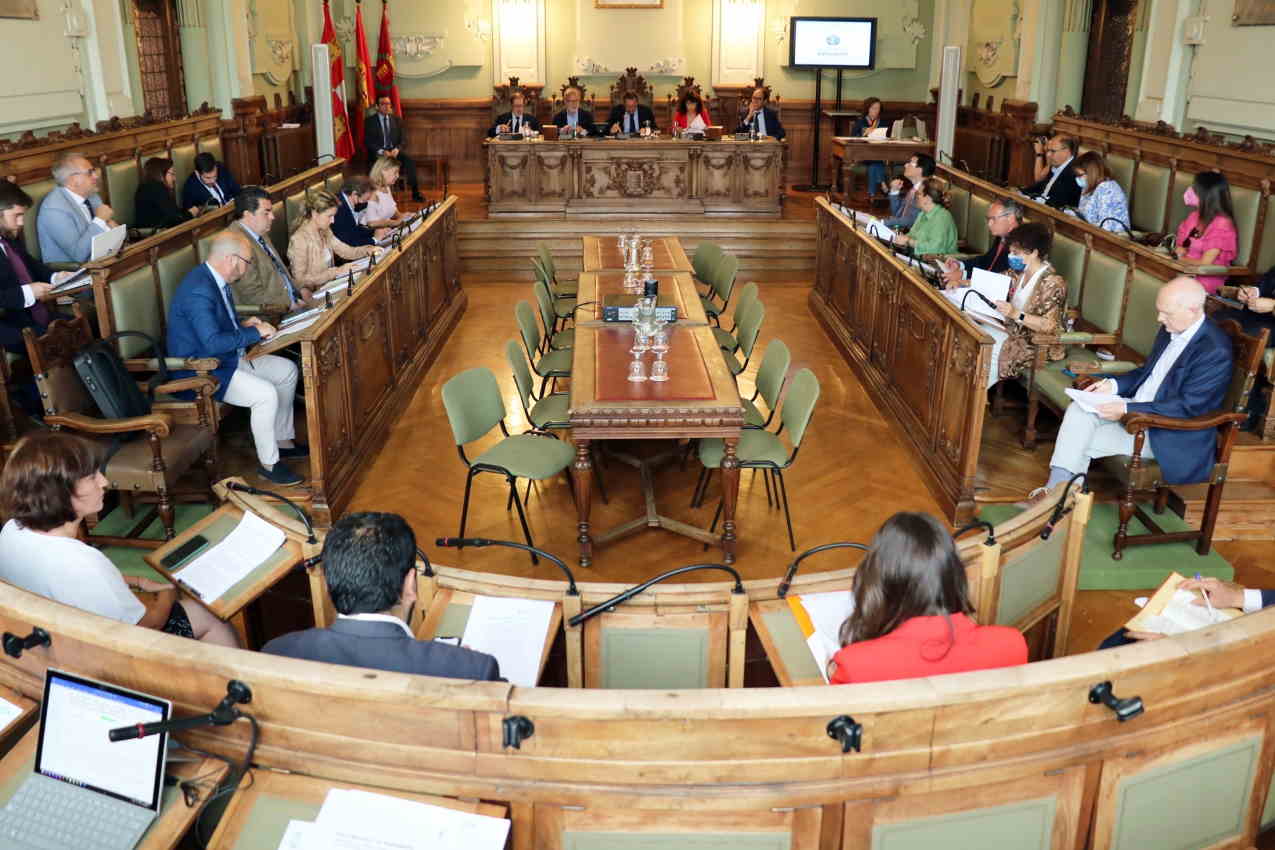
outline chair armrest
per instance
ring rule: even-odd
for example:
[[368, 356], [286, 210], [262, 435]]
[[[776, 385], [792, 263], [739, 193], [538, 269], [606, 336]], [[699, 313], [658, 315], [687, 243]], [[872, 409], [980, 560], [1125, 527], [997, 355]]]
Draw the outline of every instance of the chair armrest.
[[[219, 367], [219, 360], [215, 358], [188, 358], [166, 357], [163, 362], [166, 369], [173, 370], [190, 370], [198, 372], [210, 372]], [[159, 370], [159, 361], [155, 358], [132, 358], [125, 361], [126, 368], [130, 371], [148, 371], [153, 372]]]
[[73, 272], [78, 270], [82, 267], [81, 264], [65, 262], [47, 262], [43, 264], [52, 271], [69, 271]]
[[260, 315], [267, 310], [268, 305], [246, 304], [235, 303], [235, 308], [237, 315], [248, 316]]
[[1241, 413], [1217, 412], [1191, 418], [1176, 418], [1144, 413], [1128, 413], [1119, 420], [1125, 429], [1131, 432], [1141, 431], [1150, 428], [1157, 428], [1178, 431], [1189, 431], [1210, 429], [1228, 423], [1242, 424], [1248, 419], [1247, 414]]
[[169, 417], [157, 413], [153, 413], [143, 416], [109, 420], [76, 413], [67, 413], [53, 416], [45, 416], [45, 422], [50, 425], [69, 428], [91, 434], [118, 434], [136, 431], [146, 431], [161, 438], [167, 437], [172, 429]]
[[171, 381], [159, 385], [154, 388], [155, 394], [172, 394], [189, 390], [200, 391], [205, 391], [210, 394], [216, 391], [219, 386], [217, 379], [207, 376], [201, 376], [197, 375]]
[[1138, 365], [1128, 361], [1099, 361], [1079, 369], [1072, 368], [1078, 373], [1092, 375], [1112, 375], [1123, 374], [1133, 370]]
[[1120, 341], [1116, 335], [1081, 331], [1069, 331], [1059, 334], [1033, 333], [1031, 338], [1034, 345], [1115, 345]]

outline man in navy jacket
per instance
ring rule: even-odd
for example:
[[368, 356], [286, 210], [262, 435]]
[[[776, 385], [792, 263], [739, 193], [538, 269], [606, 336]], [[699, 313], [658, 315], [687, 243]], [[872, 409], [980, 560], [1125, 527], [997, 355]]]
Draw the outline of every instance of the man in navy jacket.
[[[1074, 403], [1069, 406], [1060, 429], [1045, 490], [1088, 469], [1090, 459], [1130, 453], [1135, 439], [1119, 422], [1126, 413], [1145, 413], [1176, 418], [1190, 418], [1218, 410], [1232, 378], [1233, 353], [1230, 338], [1204, 315], [1205, 290], [1195, 279], [1181, 276], [1163, 285], [1155, 301], [1161, 329], [1146, 362], [1139, 368], [1089, 387], [1092, 392], [1120, 395], [1122, 399], [1097, 405], [1097, 413], [1088, 413]], [[1197, 483], [1206, 479], [1215, 459], [1217, 430], [1178, 431], [1150, 428], [1141, 455], [1157, 459], [1167, 484]], [[1039, 488], [1031, 494], [1033, 499], [1044, 497]]]
[[349, 246], [356, 247], [376, 244], [376, 232], [360, 223], [358, 219], [371, 197], [373, 190], [370, 180], [364, 175], [351, 175], [344, 180], [336, 214], [331, 225], [332, 234]]
[[194, 170], [188, 177], [183, 185], [182, 194], [182, 208], [203, 207], [211, 201], [211, 205], [219, 207], [231, 203], [240, 191], [240, 186], [224, 164], [219, 163], [211, 153], [201, 152], [194, 158]]
[[[298, 371], [292, 360], [269, 354], [248, 361], [245, 357], [246, 349], [259, 341], [270, 339], [276, 332], [274, 327], [255, 316], [240, 322], [235, 309], [233, 292], [228, 285], [242, 277], [253, 258], [251, 247], [242, 234], [224, 230], [214, 236], [206, 261], [190, 271], [181, 282], [171, 303], [167, 332], [168, 355], [173, 357], [216, 358], [221, 362], [212, 374], [220, 383], [214, 397], [232, 405], [250, 408], [251, 429], [260, 464], [259, 475], [277, 485], [299, 484], [304, 479], [279, 459], [306, 456], [307, 450], [295, 445], [293, 409]], [[191, 372], [176, 372], [173, 377], [187, 377]]]

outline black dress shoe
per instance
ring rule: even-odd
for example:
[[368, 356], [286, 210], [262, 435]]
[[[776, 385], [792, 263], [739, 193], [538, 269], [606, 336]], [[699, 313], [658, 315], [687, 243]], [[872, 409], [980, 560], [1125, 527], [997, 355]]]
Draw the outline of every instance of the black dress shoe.
[[260, 465], [257, 471], [259, 476], [274, 484], [285, 486], [290, 486], [300, 484], [304, 481], [304, 478], [282, 462], [277, 462], [270, 471]]
[[304, 458], [309, 456], [308, 444], [299, 444], [292, 447], [279, 447], [279, 457], [286, 459]]

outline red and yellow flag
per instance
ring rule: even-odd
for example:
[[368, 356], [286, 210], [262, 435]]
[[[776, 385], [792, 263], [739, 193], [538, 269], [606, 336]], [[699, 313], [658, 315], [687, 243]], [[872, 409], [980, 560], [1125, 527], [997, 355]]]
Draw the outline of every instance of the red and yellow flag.
[[343, 55], [331, 16], [328, 0], [323, 0], [324, 26], [321, 41], [329, 46], [330, 53], [331, 95], [333, 114], [333, 130], [335, 142], [335, 153], [337, 157], [350, 158], [354, 153], [354, 143], [348, 121], [344, 93]]
[[364, 118], [368, 115], [374, 103], [372, 92], [371, 63], [367, 48], [361, 0], [357, 0], [356, 7], [355, 33], [357, 58], [357, 96], [358, 110], [356, 118], [352, 125], [353, 139], [357, 151], [363, 149]]
[[391, 39], [388, 9], [388, 0], [383, 0], [383, 6], [378, 45], [378, 55], [373, 77], [375, 97], [387, 96], [391, 98], [394, 113], [401, 118], [403, 114], [398, 90], [395, 81], [396, 67]]

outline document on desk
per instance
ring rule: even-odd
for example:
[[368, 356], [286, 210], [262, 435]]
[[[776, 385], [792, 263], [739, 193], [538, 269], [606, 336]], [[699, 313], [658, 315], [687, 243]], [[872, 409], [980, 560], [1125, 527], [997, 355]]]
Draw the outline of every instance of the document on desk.
[[322, 310], [316, 314], [280, 327], [277, 332], [277, 336], [284, 336], [300, 332], [319, 321], [322, 317]]
[[86, 288], [92, 284], [92, 277], [87, 268], [82, 267], [73, 272], [62, 271], [54, 273], [51, 277], [52, 293], [57, 294], [64, 294]]
[[0, 731], [5, 728], [16, 719], [22, 715], [22, 709], [18, 706], [0, 697]]
[[1004, 329], [1004, 317], [997, 311], [976, 295], [965, 297], [975, 290], [971, 286], [964, 286], [953, 289], [943, 290], [942, 294], [958, 308], [973, 315], [970, 317], [980, 322], [985, 320], [999, 328]]
[[874, 218], [864, 223], [864, 227], [867, 233], [880, 239], [888, 241], [892, 241], [895, 236], [895, 231], [878, 219]]
[[463, 646], [492, 655], [498, 660], [501, 675], [513, 684], [533, 688], [537, 683], [544, 642], [551, 622], [554, 609], [554, 601], [519, 598], [475, 596], [461, 642]]
[[329, 791], [314, 824], [334, 839], [332, 843], [321, 846], [323, 850], [439, 850], [503, 850], [511, 824], [508, 819], [470, 813], [400, 798], [352, 789], [334, 789]]
[[285, 542], [286, 536], [282, 530], [250, 511], [246, 511], [238, 525], [221, 541], [207, 550], [195, 560], [174, 575], [206, 604], [215, 601], [271, 556]]
[[1109, 403], [1121, 401], [1126, 402], [1130, 401], [1116, 394], [1102, 393], [1079, 390], [1072, 388], [1066, 388], [1065, 392], [1084, 412], [1098, 414], [1098, 406]]
[[[839, 635], [841, 626], [854, 610], [853, 594], [849, 591], [834, 591], [789, 597], [790, 608], [795, 604], [801, 609], [798, 619], [808, 647], [824, 680], [828, 681], [827, 664], [841, 647]], [[808, 622], [802, 622], [802, 613]]]

